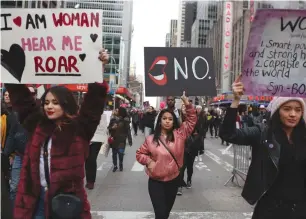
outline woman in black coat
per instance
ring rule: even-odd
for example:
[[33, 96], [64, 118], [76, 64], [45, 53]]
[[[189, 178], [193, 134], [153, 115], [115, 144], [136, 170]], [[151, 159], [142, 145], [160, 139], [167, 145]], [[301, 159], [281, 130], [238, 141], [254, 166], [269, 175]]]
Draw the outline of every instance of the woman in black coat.
[[240, 99], [243, 93], [244, 88], [242, 82], [234, 82], [233, 89], [234, 99], [230, 108], [228, 109], [221, 128], [220, 134], [224, 140], [234, 144], [246, 146], [251, 145], [252, 149], [252, 159], [243, 191], [242, 196], [252, 205], [256, 204], [252, 219], [306, 219], [306, 147], [305, 143], [306, 137], [306, 129], [305, 124], [306, 110], [305, 103], [302, 98], [277, 97], [272, 100], [268, 108], [270, 112], [270, 117], [267, 124], [258, 124], [252, 127], [248, 127], [241, 129], [236, 129], [236, 116]]
[[[195, 127], [192, 133], [187, 139], [185, 143], [184, 160], [184, 164], [180, 171], [181, 181], [181, 187], [179, 187], [177, 195], [181, 195], [183, 194], [182, 187], [187, 187], [185, 188], [190, 189], [192, 187], [192, 183], [193, 167], [196, 156], [201, 155], [204, 153], [204, 147], [205, 123], [205, 118], [203, 117], [202, 108], [197, 107], [197, 122]], [[183, 104], [182, 108], [181, 112], [182, 112], [181, 118], [182, 122], [185, 121], [185, 116], [186, 114], [185, 107]], [[187, 170], [187, 183], [185, 183], [184, 178], [185, 173], [184, 175], [186, 168]]]

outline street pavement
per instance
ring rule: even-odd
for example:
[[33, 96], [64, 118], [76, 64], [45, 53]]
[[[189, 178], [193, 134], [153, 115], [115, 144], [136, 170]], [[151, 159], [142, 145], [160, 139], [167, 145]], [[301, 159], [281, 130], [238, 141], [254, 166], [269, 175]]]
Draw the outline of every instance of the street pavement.
[[[221, 146], [221, 139], [212, 138], [208, 135], [205, 141], [205, 154], [199, 159], [195, 163], [192, 189], [183, 189], [183, 196], [177, 196], [170, 219], [196, 219], [200, 218], [219, 219], [250, 219], [252, 214], [253, 209], [241, 196], [241, 188], [230, 181], [225, 187], [224, 185], [232, 175], [233, 155], [231, 147]], [[137, 162], [135, 158], [135, 152], [144, 141], [144, 135], [140, 134], [133, 139], [133, 146], [126, 148], [124, 160], [124, 168], [123, 172], [112, 172], [112, 163], [111, 154], [106, 158], [101, 154], [99, 154], [98, 161], [98, 168], [95, 189], [88, 191], [88, 195], [91, 205], [93, 219], [138, 219], [143, 218], [150, 219], [154, 219], [153, 209], [148, 192], [148, 178], [144, 171], [144, 167]]]

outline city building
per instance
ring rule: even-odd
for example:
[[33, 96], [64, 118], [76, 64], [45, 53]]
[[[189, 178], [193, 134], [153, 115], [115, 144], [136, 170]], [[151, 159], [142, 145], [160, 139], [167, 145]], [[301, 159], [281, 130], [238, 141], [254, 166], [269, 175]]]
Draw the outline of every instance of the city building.
[[16, 1], [10, 0], [12, 1], [1, 1], [1, 8], [59, 8], [63, 7], [64, 1], [54, 1], [36, 0], [30, 0]]
[[185, 18], [185, 12], [186, 0], [180, 0], [179, 5], [179, 13], [177, 27], [177, 47], [179, 47], [181, 46], [181, 42], [184, 41], [184, 34]]
[[68, 8], [100, 9], [103, 10], [103, 27], [102, 31], [103, 35], [103, 47], [108, 50], [111, 58], [110, 63], [105, 67], [104, 72], [104, 80], [108, 82], [112, 85], [112, 89], [115, 90], [121, 86], [126, 87], [129, 74], [130, 59], [131, 49], [132, 31], [133, 29], [132, 25], [133, 1], [116, 1], [96, 0], [88, 1], [76, 0], [74, 1], [69, 1], [65, 2], [65, 7]]
[[169, 42], [171, 41], [170, 38], [170, 33], [167, 33], [166, 36], [165, 43], [165, 47], [170, 47], [171, 43]]
[[197, 3], [197, 12], [196, 19], [194, 22], [192, 26], [191, 37], [191, 46], [194, 47], [202, 48], [203, 47], [207, 47], [207, 40], [208, 34], [210, 30], [216, 22], [217, 16], [217, 3], [214, 1], [201, 1]]
[[180, 47], [190, 47], [191, 45], [191, 32], [192, 26], [196, 18], [197, 12], [197, 1], [195, 1], [181, 0], [179, 6], [179, 14], [177, 28], [177, 46]]
[[170, 22], [170, 47], [176, 47], [177, 45], [177, 22], [179, 21], [172, 19]]

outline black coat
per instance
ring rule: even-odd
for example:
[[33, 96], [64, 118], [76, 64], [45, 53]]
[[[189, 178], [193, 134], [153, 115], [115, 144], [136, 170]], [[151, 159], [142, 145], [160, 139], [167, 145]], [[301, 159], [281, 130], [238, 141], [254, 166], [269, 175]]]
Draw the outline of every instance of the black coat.
[[154, 129], [154, 124], [156, 116], [156, 111], [152, 111], [154, 112], [146, 112], [143, 116], [142, 122], [144, 127], [148, 127], [149, 128]]
[[[266, 192], [270, 189], [276, 178], [279, 172], [279, 162], [281, 149], [281, 145], [276, 140], [274, 135], [272, 135], [271, 141], [266, 140], [267, 138], [267, 130], [263, 124], [258, 124], [254, 126], [241, 129], [236, 129], [236, 121], [237, 109], [229, 108], [227, 112], [220, 130], [220, 134], [221, 138], [228, 142], [239, 145], [252, 146], [252, 160], [249, 169], [242, 195], [247, 202], [253, 205], [263, 197]], [[305, 143], [306, 137], [300, 141]]]
[[[112, 144], [109, 146], [112, 148], [125, 148], [126, 144], [126, 140], [128, 140], [130, 147], [132, 144], [132, 140], [130, 126], [130, 119], [127, 117], [123, 118], [117, 118], [111, 119], [109, 126], [110, 135], [114, 138], [114, 140]], [[117, 124], [117, 128], [115, 129], [112, 128], [112, 127], [115, 123]]]

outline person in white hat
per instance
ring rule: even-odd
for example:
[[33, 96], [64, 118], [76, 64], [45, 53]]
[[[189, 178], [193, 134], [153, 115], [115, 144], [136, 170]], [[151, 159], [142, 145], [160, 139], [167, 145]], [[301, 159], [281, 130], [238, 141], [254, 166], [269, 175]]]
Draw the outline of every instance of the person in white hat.
[[272, 100], [267, 109], [270, 115], [266, 124], [258, 124], [252, 127], [248, 127], [241, 129], [236, 129], [235, 124], [238, 105], [244, 90], [242, 82], [237, 82], [233, 83], [233, 89], [234, 99], [230, 107], [227, 111], [223, 124], [220, 131], [220, 136], [227, 141], [237, 145], [252, 146], [252, 158], [242, 195], [250, 205], [256, 204], [252, 219], [299, 219], [306, 218], [306, 136], [305, 117], [306, 119], [305, 103], [302, 98], [292, 97], [276, 97]]

